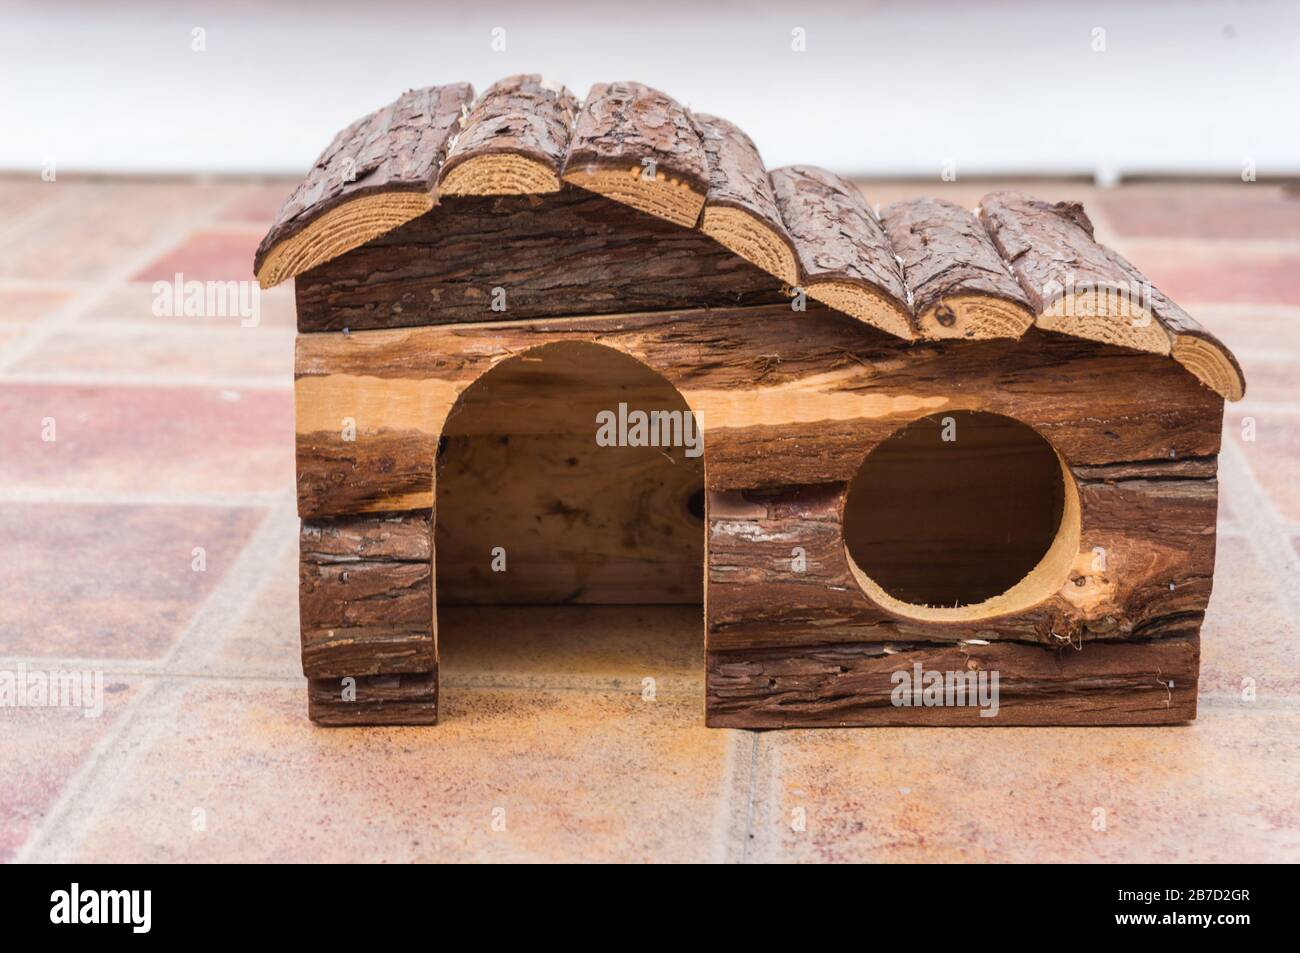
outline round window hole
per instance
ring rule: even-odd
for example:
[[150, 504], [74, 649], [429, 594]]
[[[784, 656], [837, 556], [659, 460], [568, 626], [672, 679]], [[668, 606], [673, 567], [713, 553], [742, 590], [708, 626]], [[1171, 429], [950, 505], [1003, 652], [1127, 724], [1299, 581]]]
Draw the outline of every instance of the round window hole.
[[1065, 582], [1078, 549], [1079, 511], [1076, 488], [1061, 457], [1039, 433], [1014, 419], [995, 414], [963, 411], [918, 419], [884, 440], [868, 455], [848, 488], [844, 516], [845, 543], [858, 584], [878, 603], [898, 613], [924, 619], [960, 621], [1021, 610], [1046, 599]]

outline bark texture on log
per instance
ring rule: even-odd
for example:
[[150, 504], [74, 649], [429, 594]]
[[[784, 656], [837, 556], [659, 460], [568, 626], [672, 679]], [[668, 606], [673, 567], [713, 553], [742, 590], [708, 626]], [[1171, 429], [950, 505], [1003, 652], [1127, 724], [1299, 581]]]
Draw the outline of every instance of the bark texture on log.
[[1045, 203], [1015, 192], [987, 194], [981, 201], [980, 216], [1002, 255], [1011, 265], [1036, 312], [1038, 325], [1049, 330], [1161, 354], [1170, 354], [1203, 383], [1232, 401], [1244, 396], [1245, 380], [1234, 356], [1213, 336], [1158, 290], [1122, 256], [1095, 241], [1092, 224], [1078, 202]]
[[1021, 611], [974, 620], [934, 622], [895, 613], [866, 599], [850, 565], [841, 515], [844, 484], [711, 494], [708, 509], [707, 569], [708, 639], [710, 649], [723, 651], [811, 644], [902, 641], [955, 642], [960, 640], [1015, 641], [1055, 646], [1088, 642], [1159, 638], [1184, 629], [1189, 619], [1199, 619], [1208, 605], [1214, 568], [1218, 486], [1213, 479], [1150, 479], [1103, 482], [1081, 481], [1076, 478], [1080, 500], [1080, 529], [1076, 558], [1055, 591]]
[[[1154, 641], [1119, 644], [1096, 644], [1058, 649], [1010, 643], [941, 645], [901, 642], [784, 648], [708, 653], [706, 717], [710, 726], [743, 728], [830, 727], [866, 725], [941, 725], [964, 726], [1177, 724], [1195, 719], [1199, 670], [1199, 639], [1193, 626], [1191, 633]], [[954, 691], [941, 705], [926, 705], [924, 693], [912, 694], [919, 666], [923, 686], [928, 672], [955, 681], [956, 675], [984, 676], [991, 692], [991, 673], [999, 673], [996, 715], [981, 717], [993, 707], [969, 704], [948, 704], [963, 698]]]
[[[524, 308], [515, 317], [626, 311], [742, 303], [752, 287], [691, 289], [706, 292], [667, 303], [614, 266], [605, 282], [599, 269], [577, 281], [566, 255], [546, 260], [530, 244], [537, 235], [514, 237], [528, 286], [515, 289], [516, 270], [505, 269], [498, 284], [469, 283], [504, 260], [473, 238], [455, 268], [443, 255], [458, 224], [430, 213], [440, 196], [558, 196], [565, 181], [677, 226], [701, 231], [740, 259], [789, 287], [796, 282], [812, 297], [898, 337], [974, 338], [1015, 336], [1025, 325], [1025, 300], [1044, 329], [1168, 355], [1218, 394], [1236, 400], [1244, 394], [1245, 380], [1234, 357], [1217, 339], [1146, 282], [1131, 264], [1093, 239], [1091, 224], [1077, 203], [1046, 204], [1010, 192], [987, 195], [982, 215], [996, 254], [965, 213], [945, 203], [925, 200], [894, 205], [889, 236], [855, 188], [823, 170], [794, 166], [768, 175], [751, 139], [725, 119], [693, 114], [659, 91], [634, 83], [597, 84], [582, 107], [566, 90], [525, 74], [497, 82], [474, 106], [467, 83], [413, 91], [341, 132], [293, 194], [255, 255], [255, 270], [264, 287], [313, 271], [350, 251], [360, 253], [344, 267], [318, 278], [300, 302], [302, 330], [392, 327], [486, 318], [510, 310], [497, 293], [521, 290], [526, 299], [540, 287], [586, 289], [565, 307]], [[554, 222], [542, 245], [589, 234], [580, 218]], [[712, 271], [740, 274], [714, 250], [700, 254]], [[636, 268], [623, 258], [623, 266], [655, 283], [676, 269]], [[1006, 258], [1022, 289], [1018, 293], [1001, 273], [999, 257]], [[399, 226], [424, 217], [425, 240]], [[645, 233], [622, 238], [622, 246], [656, 240]]]
[[771, 182], [758, 151], [750, 138], [737, 127], [721, 118], [694, 113], [708, 162], [710, 182], [700, 229], [721, 244], [791, 286], [798, 284], [798, 266], [793, 243], [780, 216]]
[[1004, 337], [1019, 338], [1035, 319], [1027, 298], [975, 215], [951, 203], [932, 199], [918, 199], [895, 203], [884, 210], [881, 217], [884, 230], [902, 266], [904, 278], [909, 289], [918, 332], [923, 337], [935, 339], [950, 338], [978, 339]]
[[559, 176], [568, 148], [578, 101], [567, 88], [545, 82], [540, 75], [518, 75], [503, 80], [490, 87], [474, 105], [448, 153], [439, 176], [438, 195], [515, 195], [557, 192], [561, 187]]
[[271, 286], [351, 249], [427, 211], [434, 204], [433, 189], [448, 139], [474, 95], [470, 84], [460, 83], [409, 91], [391, 104], [359, 120], [338, 134], [287, 201], [255, 254], [254, 269], [263, 288]]
[[786, 300], [780, 281], [695, 230], [684, 229], [577, 188], [547, 195], [498, 197], [446, 197], [435, 211], [301, 276], [295, 281], [299, 331], [355, 330], [466, 322], [516, 321], [564, 316], [778, 303]]
[[433, 725], [437, 723], [438, 678], [436, 669], [427, 672], [355, 677], [349, 683], [339, 678], [311, 678], [308, 682], [308, 715], [314, 723], [329, 727], [414, 725]]
[[[785, 652], [788, 658], [811, 646], [929, 643], [935, 646], [973, 640], [1055, 649], [1178, 638], [1196, 633], [1209, 598], [1213, 569], [1217, 495], [1213, 459], [1218, 450], [1221, 401], [1172, 363], [1154, 355], [1033, 331], [1017, 341], [921, 343], [900, 352], [878, 332], [847, 317], [816, 307], [793, 327], [785, 307], [688, 314], [662, 314], [307, 336], [299, 346], [299, 462], [304, 474], [317, 472], [316, 451], [337, 436], [319, 426], [351, 413], [359, 423], [356, 445], [374, 444], [373, 456], [386, 464], [305, 480], [316, 489], [301, 501], [303, 513], [355, 508], [360, 496], [376, 509], [433, 506], [433, 463], [444, 421], [460, 393], [489, 367], [542, 345], [575, 340], [616, 348], [659, 371], [679, 390], [703, 423], [709, 482], [707, 571], [709, 653]], [[847, 558], [841, 520], [845, 487], [870, 449], [917, 416], [962, 408], [1008, 414], [1037, 429], [1073, 466], [1079, 509], [1078, 555], [1053, 593], [1017, 612], [970, 621], [936, 623], [895, 613], [866, 597]], [[526, 389], [528, 414], [516, 415], [543, 434], [548, 386]], [[497, 412], [508, 419], [520, 396], [502, 391]], [[807, 564], [796, 571], [791, 561], [797, 548]], [[382, 432], [365, 429], [369, 419], [385, 423]], [[475, 506], [463, 498], [459, 513]]]
[[797, 247], [802, 286], [809, 296], [905, 340], [913, 337], [908, 294], [897, 259], [874, 212], [857, 189], [839, 177], [816, 167], [794, 166], [773, 170], [771, 177], [780, 214]]
[[1156, 478], [1169, 480], [1215, 478], [1217, 474], [1217, 457], [1172, 459], [1076, 466], [1072, 468], [1077, 480], [1113, 483], [1119, 480]]
[[[902, 350], [872, 327], [815, 305], [797, 317], [781, 306], [464, 326], [448, 325], [401, 330], [301, 336], [298, 342], [296, 398], [300, 514], [305, 517], [366, 511], [397, 511], [431, 506], [433, 460], [442, 423], [460, 393], [491, 366], [534, 347], [560, 341], [587, 341], [611, 347], [643, 362], [678, 388], [703, 423], [708, 485], [714, 490], [779, 488], [846, 482], [871, 447], [919, 416], [957, 410], [986, 411], [1016, 418], [1041, 433], [1074, 467], [1214, 457], [1219, 449], [1222, 400], [1165, 358], [1032, 330], [1018, 341], [922, 342]], [[356, 440], [345, 441], [339, 427], [346, 417], [356, 422]]]
[[[501, 81], [474, 105], [467, 84], [411, 92], [341, 133], [291, 199], [256, 256], [264, 285], [296, 274], [300, 331], [298, 342], [296, 372], [302, 655], [312, 719], [322, 724], [433, 724], [437, 715], [436, 587], [446, 601], [625, 602], [652, 578], [667, 602], [700, 598], [698, 560], [704, 559], [708, 722], [739, 727], [860, 724], [1152, 724], [1194, 719], [1200, 625], [1210, 596], [1214, 564], [1222, 397], [1240, 398], [1245, 384], [1233, 355], [1116, 253], [1098, 244], [1082, 207], [1000, 192], [986, 197], [977, 218], [942, 201], [899, 202], [878, 217], [851, 183], [807, 166], [766, 172], [755, 145], [737, 128], [633, 82], [595, 86], [584, 107], [533, 75]], [[966, 411], [1008, 415], [1036, 430], [1060, 456], [1066, 502], [1037, 507], [1034, 525], [1078, 520], [1026, 577], [1028, 593], [964, 615], [959, 586], [926, 604], [925, 547], [894, 544], [895, 526], [867, 531], [863, 565], [886, 551], [916, 602], [893, 596], [854, 561], [847, 539], [850, 482], [869, 453], [917, 418]], [[572, 382], [601, 361], [584, 358], [572, 373], [549, 370], [539, 346], [595, 343], [639, 361], [674, 386], [703, 427], [707, 474], [668, 453], [602, 457], [607, 469], [584, 468], [594, 407], [647, 400], [648, 390], [599, 373], [586, 391]], [[978, 706], [900, 707], [892, 703], [896, 672], [1000, 673], [999, 716], [981, 719]], [[510, 503], [531, 518], [529, 544], [513, 549], [512, 597], [479, 566], [483, 537], [515, 533]], [[515, 375], [498, 375], [480, 414], [459, 398], [489, 370], [517, 358]], [[1030, 545], [1020, 540], [1001, 565], [979, 567], [972, 580], [1019, 576]], [[805, 313], [792, 313], [781, 285], [799, 285], [814, 301]], [[435, 486], [452, 510], [434, 535]], [[528, 468], [529, 481], [492, 482], [510, 468]], [[434, 541], [454, 563], [434, 572]]]
[[300, 618], [303, 670], [309, 678], [356, 676], [430, 671], [436, 664], [434, 629], [431, 513], [416, 513], [303, 521], [300, 537]]
[[571, 145], [563, 173], [563, 180], [685, 227], [696, 226], [709, 186], [708, 165], [698, 131], [686, 109], [665, 94], [636, 82], [597, 83], [589, 92], [576, 121]]

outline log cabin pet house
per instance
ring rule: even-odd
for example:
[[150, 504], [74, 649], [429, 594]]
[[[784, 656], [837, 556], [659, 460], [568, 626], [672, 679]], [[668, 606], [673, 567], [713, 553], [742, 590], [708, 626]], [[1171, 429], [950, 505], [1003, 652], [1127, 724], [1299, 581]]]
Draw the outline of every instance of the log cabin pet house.
[[[497, 604], [591, 607], [660, 603], [703, 604], [707, 724], [747, 728], [900, 724], [1121, 724], [1182, 722], [1196, 717], [1200, 627], [1212, 587], [1222, 404], [1242, 397], [1244, 378], [1230, 351], [1095, 237], [1082, 208], [1004, 192], [987, 195], [974, 213], [934, 199], [901, 202], [875, 211], [852, 185], [816, 167], [767, 169], [742, 131], [637, 83], [597, 84], [581, 103], [566, 89], [524, 75], [503, 80], [478, 97], [467, 83], [416, 89], [339, 133], [290, 197], [255, 255], [255, 273], [265, 288], [294, 277], [298, 327], [295, 382], [302, 658], [311, 719], [323, 725], [432, 724], [438, 715], [438, 610]], [[596, 415], [618, 409], [621, 426], [637, 411], [692, 412], [704, 439], [702, 458], [680, 439], [599, 446]], [[997, 714], [951, 696], [969, 674], [997, 674]], [[946, 702], [921, 696], [936, 671], [949, 687]]]

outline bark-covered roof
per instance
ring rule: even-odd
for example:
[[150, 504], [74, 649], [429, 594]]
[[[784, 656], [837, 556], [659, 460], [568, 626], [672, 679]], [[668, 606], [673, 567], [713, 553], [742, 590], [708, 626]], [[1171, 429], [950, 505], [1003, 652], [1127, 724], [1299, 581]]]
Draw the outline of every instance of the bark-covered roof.
[[256, 252], [254, 269], [265, 288], [327, 262], [433, 209], [441, 197], [459, 195], [529, 195], [580, 187], [686, 228], [697, 229], [792, 288], [905, 340], [1015, 338], [1034, 327], [1173, 357], [1205, 384], [1231, 401], [1244, 395], [1245, 379], [1231, 351], [1143, 278], [1127, 260], [1095, 241], [1091, 223], [1078, 203], [1045, 203], [1017, 193], [992, 193], [972, 212], [933, 198], [900, 202], [876, 212], [855, 186], [821, 168], [796, 166], [768, 171], [751, 139], [726, 120], [693, 112], [654, 89], [632, 82], [596, 84], [581, 103], [568, 90], [531, 75], [504, 79], [476, 98], [468, 83], [413, 90], [340, 132], [291, 195]]

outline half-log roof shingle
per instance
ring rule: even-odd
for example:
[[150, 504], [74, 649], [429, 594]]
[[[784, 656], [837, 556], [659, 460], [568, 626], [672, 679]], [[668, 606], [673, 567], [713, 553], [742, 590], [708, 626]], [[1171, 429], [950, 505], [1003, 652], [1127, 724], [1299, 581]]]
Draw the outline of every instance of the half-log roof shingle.
[[877, 215], [854, 185], [824, 170], [802, 166], [767, 171], [752, 141], [730, 122], [691, 111], [657, 90], [632, 82], [596, 84], [581, 105], [568, 90], [532, 74], [503, 79], [477, 99], [468, 83], [413, 90], [340, 132], [288, 199], [257, 251], [253, 268], [265, 288], [327, 262], [435, 208], [441, 195], [535, 195], [577, 186], [686, 228], [698, 229], [747, 261], [810, 296], [904, 340], [1016, 338], [1032, 327], [1171, 356], [1204, 384], [1231, 401], [1244, 395], [1245, 379], [1233, 354], [1114, 251], [1096, 242], [1087, 216], [1076, 202], [1049, 204], [1009, 191], [985, 195], [976, 214], [932, 198], [896, 203]]

